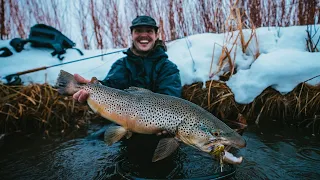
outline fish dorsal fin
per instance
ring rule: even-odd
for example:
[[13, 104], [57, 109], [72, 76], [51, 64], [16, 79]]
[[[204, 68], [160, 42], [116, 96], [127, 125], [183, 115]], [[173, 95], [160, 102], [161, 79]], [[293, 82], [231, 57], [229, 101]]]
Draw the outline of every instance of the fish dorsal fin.
[[128, 130], [121, 126], [115, 125], [109, 125], [111, 126], [107, 127], [104, 135], [104, 139], [105, 143], [109, 145], [109, 146], [116, 142], [117, 142], [125, 136], [127, 136], [127, 139], [131, 137], [131, 133], [128, 133]]
[[152, 93], [152, 91], [144, 88], [134, 87], [128, 87], [130, 88], [123, 90], [131, 93]]
[[100, 84], [99, 80], [95, 77], [92, 77], [90, 83], [95, 84]]
[[178, 140], [174, 138], [164, 138], [160, 140], [154, 153], [153, 157], [152, 162], [155, 162], [163, 159], [169, 156], [170, 155], [178, 148], [179, 144]]

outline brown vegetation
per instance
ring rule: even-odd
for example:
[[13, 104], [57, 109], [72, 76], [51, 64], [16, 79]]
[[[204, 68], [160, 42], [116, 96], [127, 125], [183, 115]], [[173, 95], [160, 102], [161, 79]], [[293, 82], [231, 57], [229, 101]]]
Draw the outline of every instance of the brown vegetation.
[[[61, 31], [72, 39], [75, 32], [79, 32], [81, 44], [78, 45], [88, 49], [93, 48], [118, 48], [130, 46], [129, 31], [129, 27], [132, 19], [138, 15], [149, 15], [154, 17], [159, 24], [162, 40], [169, 41], [189, 35], [208, 32], [223, 33], [228, 31], [224, 25], [232, 11], [232, 7], [241, 9], [241, 14], [246, 14], [251, 19], [250, 23], [256, 27], [262, 27], [275, 26], [280, 27], [296, 25], [316, 24], [320, 23], [320, 15], [319, 0], [242, 0], [233, 0], [227, 1], [219, 0], [183, 1], [179, 0], [165, 1], [153, 1], [143, 0], [123, 1], [122, 6], [119, 0], [103, 0], [105, 1], [93, 0], [88, 1], [84, 0], [60, 3], [56, 0], [52, 0], [48, 1], [44, 0], [18, 1], [8, 0], [9, 1], [0, 0], [0, 39], [11, 39], [16, 37], [27, 38], [31, 26], [37, 23], [43, 23], [54, 27]], [[75, 19], [74, 23], [70, 29], [71, 19]]]
[[[254, 24], [242, 8], [237, 8], [237, 3], [231, 7], [230, 14], [226, 21], [224, 26], [226, 30], [224, 43], [223, 45], [215, 44], [213, 48], [213, 54], [215, 50], [216, 45], [221, 46], [221, 51], [220, 56], [218, 60], [218, 69], [216, 72], [212, 72], [212, 68], [214, 60], [214, 53], [211, 62], [209, 76], [211, 79], [215, 75], [219, 73], [223, 67], [227, 66], [229, 67], [229, 71], [227, 75], [225, 74], [221, 77], [229, 77], [236, 73], [235, 71], [236, 67], [235, 66], [235, 62], [238, 44], [241, 46], [242, 53], [253, 56], [254, 60], [258, 58], [260, 54], [259, 50], [258, 39], [256, 35], [256, 29]], [[251, 31], [248, 39], [245, 39], [244, 30], [243, 32], [244, 27]], [[249, 48], [249, 45], [253, 43], [251, 42], [254, 41], [254, 45], [252, 45], [253, 50]], [[227, 79], [222, 80], [226, 81]]]
[[[311, 127], [314, 134], [320, 134], [320, 85], [316, 86], [311, 86], [303, 83], [298, 86], [290, 93], [283, 95], [271, 88], [264, 90], [251, 104], [238, 104], [234, 99], [234, 95], [225, 83], [216, 81], [207, 81], [204, 89], [202, 83], [197, 83], [183, 87], [183, 98], [199, 105], [223, 120], [244, 125], [240, 117], [247, 120], [249, 124], [255, 123], [259, 124], [261, 118], [267, 118], [279, 121], [285, 124], [294, 124], [301, 127]], [[76, 103], [72, 98], [58, 95], [55, 89], [46, 84], [41, 85], [36, 84], [25, 86], [12, 86], [0, 85], [0, 133], [7, 133], [20, 130], [30, 132], [44, 132], [47, 136], [54, 132], [63, 132], [67, 130], [80, 128], [88, 124], [90, 120], [96, 119], [99, 117], [90, 111], [87, 105]]]
[[62, 131], [73, 128], [79, 128], [87, 123], [88, 117], [92, 117], [95, 115], [90, 114], [86, 105], [79, 104], [75, 104], [72, 98], [68, 97], [59, 96], [57, 90], [46, 84], [41, 85], [37, 84], [33, 84], [26, 86], [9, 86], [0, 84], [0, 133], [5, 133], [18, 131], [20, 130], [26, 132], [45, 132], [48, 136], [51, 132], [58, 131]]
[[266, 89], [250, 104], [239, 104], [235, 101], [233, 93], [225, 83], [216, 81], [206, 81], [206, 86], [204, 89], [202, 82], [184, 86], [183, 91], [183, 98], [184, 98], [199, 105], [224, 120], [238, 121], [238, 117], [243, 116], [249, 123], [253, 124], [254, 123], [259, 124], [259, 120], [262, 118], [266, 118], [278, 121], [284, 124], [293, 124], [302, 127], [313, 127], [312, 133], [316, 134], [320, 134], [320, 85], [316, 86], [311, 86], [304, 83], [300, 84], [292, 91], [286, 95], [282, 95], [271, 87]]

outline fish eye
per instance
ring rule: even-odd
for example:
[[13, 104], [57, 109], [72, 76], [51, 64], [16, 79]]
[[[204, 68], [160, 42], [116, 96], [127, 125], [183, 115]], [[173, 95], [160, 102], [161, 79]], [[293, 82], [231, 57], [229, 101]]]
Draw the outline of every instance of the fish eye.
[[218, 131], [212, 131], [211, 134], [215, 136], [219, 136], [220, 134], [220, 132]]

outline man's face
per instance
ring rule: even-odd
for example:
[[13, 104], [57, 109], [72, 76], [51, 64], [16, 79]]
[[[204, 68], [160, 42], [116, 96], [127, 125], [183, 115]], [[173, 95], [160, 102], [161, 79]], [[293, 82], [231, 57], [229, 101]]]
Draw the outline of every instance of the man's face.
[[143, 26], [139, 27], [135, 27], [132, 31], [132, 35], [133, 43], [137, 50], [145, 52], [151, 50], [153, 47], [155, 43], [155, 42], [158, 38], [158, 34], [153, 27]]

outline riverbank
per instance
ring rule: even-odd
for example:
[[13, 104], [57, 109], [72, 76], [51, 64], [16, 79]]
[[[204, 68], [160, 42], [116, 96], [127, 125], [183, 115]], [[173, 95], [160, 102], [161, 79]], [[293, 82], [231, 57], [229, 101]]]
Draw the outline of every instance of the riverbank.
[[60, 96], [55, 88], [47, 84], [30, 84], [26, 86], [18, 85], [20, 86], [9, 86], [0, 84], [0, 133], [24, 132], [29, 133], [36, 132], [41, 133], [45, 136], [48, 136], [56, 134], [63, 134], [69, 131], [86, 127], [89, 119], [93, 119], [98, 116], [89, 110], [87, 105], [75, 103], [72, 98], [73, 97]]
[[[275, 123], [281, 126], [293, 126], [299, 128], [307, 128], [311, 135], [319, 135], [320, 131], [320, 85], [316, 86], [308, 85], [304, 83], [298, 85], [294, 90], [287, 94], [283, 95], [271, 88], [265, 89], [251, 104], [239, 104], [234, 100], [234, 96], [230, 89], [225, 83], [218, 81], [207, 81], [204, 88], [202, 82], [183, 86], [183, 98], [201, 106], [225, 122], [233, 128], [242, 129], [248, 125], [266, 123]], [[68, 132], [83, 128], [85, 129], [91, 121], [100, 120], [102, 119], [93, 113], [87, 105], [78, 103], [73, 101], [72, 97], [60, 96], [54, 88], [47, 84], [32, 84], [25, 86], [9, 86], [0, 84], [0, 133], [10, 133], [18, 131], [25, 132], [37, 132], [41, 133], [45, 136], [50, 136], [56, 134], [64, 134]]]
[[188, 86], [184, 86], [183, 93], [184, 98], [201, 106], [219, 118], [228, 122], [235, 123], [241, 126], [245, 123], [249, 125], [254, 124], [269, 123], [276, 124], [279, 126], [293, 126], [297, 128], [307, 128], [312, 135], [319, 135], [320, 131], [320, 84], [316, 86], [309, 85], [305, 83], [301, 83], [290, 92], [286, 94], [281, 94], [273, 88], [269, 87], [263, 91], [260, 95], [256, 97], [254, 101], [248, 104], [240, 104], [235, 101], [234, 95], [228, 86], [224, 82], [212, 81], [207, 81], [205, 86], [203, 89], [203, 83], [196, 83]]

